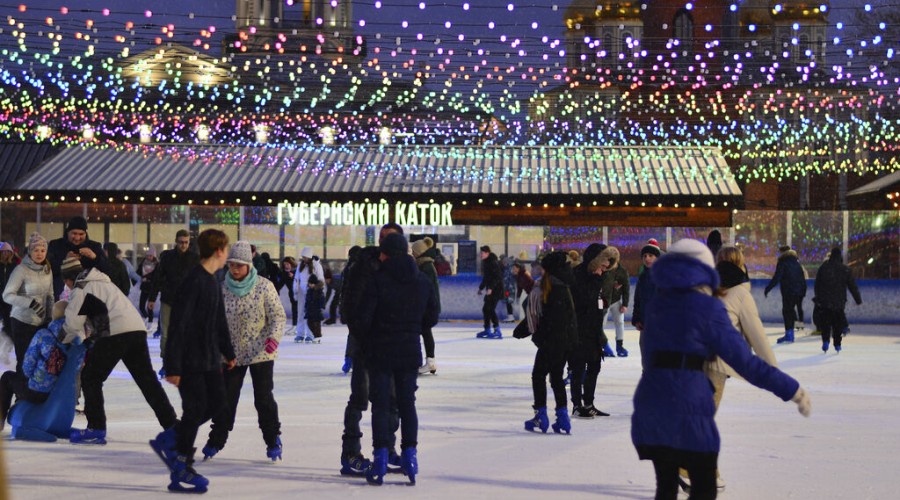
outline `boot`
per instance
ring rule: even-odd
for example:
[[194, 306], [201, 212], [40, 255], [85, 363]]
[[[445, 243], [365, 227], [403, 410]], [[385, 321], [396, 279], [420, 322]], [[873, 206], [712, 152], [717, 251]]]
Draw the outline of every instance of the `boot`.
[[594, 415], [590, 411], [590, 410], [582, 406], [576, 406], [573, 410], [573, 418], [589, 419], [593, 419]]
[[604, 357], [616, 357], [615, 353], [609, 345], [610, 344], [606, 344], [603, 348], [603, 353]]
[[794, 341], [794, 330], [792, 329], [787, 329], [784, 336], [776, 340], [778, 344], [789, 343], [793, 343]]
[[411, 485], [416, 484], [415, 477], [418, 473], [417, 452], [416, 447], [411, 447], [402, 450], [401, 457], [401, 470], [409, 479]]
[[529, 431], [534, 431], [538, 429], [545, 434], [550, 426], [548, 415], [547, 416], [546, 407], [542, 407], [534, 410], [534, 416], [532, 419], [525, 421], [525, 429]]
[[623, 344], [623, 340], [617, 340], [616, 343], [616, 353], [617, 357], [627, 357], [629, 354], [628, 350], [624, 348]]
[[378, 448], [374, 451], [372, 464], [366, 473], [366, 478], [368, 483], [374, 485], [382, 485], [384, 477], [387, 473], [387, 468], [388, 452], [387, 448]]
[[426, 358], [426, 362], [419, 370], [419, 375], [432, 374], [436, 374], [436, 367], [434, 358]]
[[552, 426], [555, 433], [565, 432], [566, 434], [570, 434], [571, 428], [571, 423], [569, 417], [567, 408], [564, 407], [556, 409], [556, 422]]
[[206, 478], [196, 472], [192, 466], [194, 458], [183, 455], [179, 455], [172, 464], [172, 470], [170, 474], [170, 483], [168, 487], [169, 491], [178, 492], [206, 493], [209, 482]]

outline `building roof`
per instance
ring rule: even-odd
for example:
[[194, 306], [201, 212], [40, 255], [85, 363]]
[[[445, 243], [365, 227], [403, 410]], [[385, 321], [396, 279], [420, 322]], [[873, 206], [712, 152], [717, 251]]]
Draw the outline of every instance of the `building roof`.
[[847, 196], [855, 196], [878, 192], [882, 190], [895, 187], [900, 181], [900, 171], [896, 171], [889, 174], [885, 175], [849, 192]]
[[54, 154], [60, 149], [47, 143], [0, 142], [0, 190], [12, 189], [17, 183], [43, 161]]
[[262, 199], [318, 201], [358, 199], [360, 195], [401, 199], [426, 197], [443, 200], [476, 199], [482, 197], [518, 199], [525, 201], [603, 201], [607, 199], [658, 198], [707, 200], [738, 197], [742, 194], [720, 151], [715, 148], [625, 147], [419, 146], [358, 146], [288, 149], [215, 145], [149, 145], [125, 150], [69, 147], [13, 187], [16, 194], [62, 194], [121, 199], [127, 194], [134, 203], [143, 195], [148, 203], [156, 196], [165, 196], [160, 202], [173, 203], [172, 194], [190, 197], [197, 203], [204, 199], [234, 203], [239, 197], [247, 204], [253, 195]]

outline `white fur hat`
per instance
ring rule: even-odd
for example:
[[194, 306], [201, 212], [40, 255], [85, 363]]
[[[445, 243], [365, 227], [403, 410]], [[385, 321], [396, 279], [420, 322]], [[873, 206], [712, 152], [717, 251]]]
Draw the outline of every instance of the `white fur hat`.
[[307, 246], [302, 249], [300, 256], [303, 258], [312, 258], [313, 256], [313, 252], [311, 248]]

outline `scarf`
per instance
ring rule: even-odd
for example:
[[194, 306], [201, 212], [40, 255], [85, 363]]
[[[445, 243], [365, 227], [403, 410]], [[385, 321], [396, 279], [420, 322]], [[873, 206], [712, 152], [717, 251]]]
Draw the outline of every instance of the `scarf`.
[[37, 264], [31, 259], [30, 255], [26, 255], [22, 261], [22, 265], [24, 265], [28, 268], [34, 271], [41, 272], [48, 274], [50, 271], [49, 261], [46, 258], [42, 264]]
[[258, 275], [256, 270], [253, 266], [249, 266], [249, 273], [242, 281], [236, 281], [232, 276], [230, 272], [227, 272], [225, 282], [226, 286], [230, 292], [239, 298], [241, 298], [249, 294], [254, 287], [257, 281]]
[[734, 264], [730, 262], [723, 261], [717, 264], [716, 268], [721, 280], [721, 286], [724, 288], [729, 289], [748, 281], [750, 280], [745, 271]]
[[150, 261], [152, 260], [145, 258], [142, 263], [142, 276], [146, 276], [154, 271], [157, 265], [157, 260]]

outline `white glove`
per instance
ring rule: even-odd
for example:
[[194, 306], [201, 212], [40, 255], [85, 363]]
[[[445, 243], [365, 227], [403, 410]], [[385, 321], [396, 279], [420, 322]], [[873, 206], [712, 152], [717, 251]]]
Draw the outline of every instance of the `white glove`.
[[790, 400], [794, 402], [798, 405], [798, 411], [805, 417], [809, 417], [811, 410], [811, 401], [804, 389], [801, 386]]

